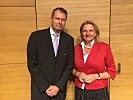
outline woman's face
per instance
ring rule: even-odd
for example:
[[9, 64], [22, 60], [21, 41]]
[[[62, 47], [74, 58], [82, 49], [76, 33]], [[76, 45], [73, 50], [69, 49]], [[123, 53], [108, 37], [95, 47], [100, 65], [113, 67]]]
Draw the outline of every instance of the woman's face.
[[81, 35], [84, 41], [86, 42], [90, 42], [95, 38], [96, 34], [94, 27], [92, 24], [87, 24], [83, 26]]

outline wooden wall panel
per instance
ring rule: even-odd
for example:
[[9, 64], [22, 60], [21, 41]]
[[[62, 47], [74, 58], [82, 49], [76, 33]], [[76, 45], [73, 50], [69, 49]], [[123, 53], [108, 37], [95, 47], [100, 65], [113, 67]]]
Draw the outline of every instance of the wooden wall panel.
[[110, 87], [111, 95], [111, 100], [120, 100], [118, 99], [125, 100], [125, 99], [132, 100], [133, 98], [133, 78], [133, 58], [133, 40], [132, 42], [133, 36], [133, 28], [132, 30], [133, 24], [133, 4], [132, 0], [128, 0], [124, 1], [120, 0], [112, 0], [112, 4], [111, 9], [112, 7], [111, 14], [112, 12], [111, 17], [111, 44], [112, 50], [114, 54], [116, 64], [121, 63], [121, 72], [119, 76], [118, 74], [114, 82], [111, 81], [111, 89]]
[[111, 5], [126, 5], [124, 4], [128, 5], [133, 4], [133, 0], [111, 0]]
[[0, 64], [20, 63], [26, 63], [26, 47], [28, 38], [31, 32], [31, 31], [36, 30], [35, 13], [34, 8], [30, 7], [1, 7], [0, 10], [0, 31], [1, 29], [0, 36]]
[[[66, 24], [65, 31], [72, 35], [75, 39], [75, 43], [76, 45], [80, 35], [79, 28], [82, 22], [89, 19], [90, 20], [94, 21], [99, 27], [101, 31], [101, 35], [102, 41], [107, 42], [108, 44], [109, 40], [109, 26], [110, 4], [110, 0], [65, 0], [61, 1], [57, 0], [53, 0], [51, 3], [49, 0], [37, 0], [37, 21], [38, 29], [48, 28], [50, 24], [50, 18], [51, 12], [53, 8], [61, 6], [62, 7], [66, 8], [68, 12], [68, 19]], [[74, 85], [72, 82], [68, 82], [67, 95], [67, 96], [66, 100], [74, 100]]]
[[30, 78], [29, 73], [27, 69], [26, 58], [26, 49], [27, 43], [29, 36], [33, 30], [36, 30], [36, 21], [35, 8], [33, 7], [0, 7], [0, 31], [1, 29], [0, 36], [1, 34], [0, 39], [0, 91], [1, 89], [0, 96], [0, 100], [30, 100]]
[[5, 6], [35, 6], [35, 0], [0, 0], [0, 6], [4, 7]]
[[66, 25], [65, 31], [69, 32], [75, 39], [75, 43], [79, 36], [79, 28], [81, 24], [84, 20], [92, 20], [97, 23], [101, 31], [101, 36], [103, 41], [108, 42], [109, 40], [109, 20], [110, 8], [110, 4], [109, 0], [86, 0], [88, 1], [84, 0], [65, 0], [61, 1], [57, 0], [53, 0], [52, 2], [49, 2], [49, 0], [37, 0], [37, 9], [38, 23], [38, 27], [39, 29], [46, 28], [50, 25], [50, 19], [49, 19], [52, 9], [56, 7], [61, 6], [67, 9], [68, 13], [68, 19]]
[[30, 77], [28, 73], [27, 66], [26, 64], [12, 64], [10, 65], [0, 65], [0, 100], [30, 100], [30, 89], [29, 91], [30, 83], [29, 85], [30, 81]]

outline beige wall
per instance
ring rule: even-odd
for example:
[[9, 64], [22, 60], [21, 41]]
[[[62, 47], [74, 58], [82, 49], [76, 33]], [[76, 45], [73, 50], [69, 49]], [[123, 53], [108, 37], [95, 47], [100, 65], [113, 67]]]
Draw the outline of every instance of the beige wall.
[[26, 62], [26, 48], [27, 40], [31, 32], [31, 31], [36, 30], [36, 26], [35, 5], [35, 1], [31, 0], [8, 0], [8, 2], [4, 0], [0, 0], [0, 100], [30, 100], [30, 76], [27, 69]]
[[38, 24], [38, 28], [41, 29], [45, 27], [46, 29], [50, 24], [50, 20], [49, 20], [51, 12], [52, 9], [58, 6], [62, 6], [67, 9], [68, 13], [68, 19], [67, 21], [65, 30], [71, 34], [75, 39], [75, 43], [79, 35], [79, 28], [82, 22], [85, 20], [90, 19], [88, 20], [93, 20], [98, 24], [102, 34], [101, 33], [102, 40], [108, 42], [109, 32], [109, 22], [110, 6], [109, 7], [110, 3], [109, 0], [62, 0], [64, 1], [55, 0], [51, 2], [48, 1], [50, 0], [37, 0], [37, 4]]
[[[113, 51], [115, 54], [116, 59], [118, 60], [117, 54], [114, 49], [116, 45], [109, 41], [117, 41], [113, 39], [115, 39], [115, 35], [112, 35], [113, 34], [120, 31], [116, 31], [114, 27], [118, 24], [116, 23], [122, 21], [120, 20], [116, 20], [116, 14], [118, 19], [120, 18], [118, 13], [120, 13], [122, 9], [125, 13], [121, 14], [120, 15], [122, 19], [123, 14], [128, 14], [132, 13], [132, 10], [127, 13], [126, 13], [127, 11], [121, 8], [121, 5], [126, 4], [120, 0], [111, 0], [114, 2], [110, 2], [110, 0], [62, 0], [64, 1], [58, 0], [52, 0], [52, 3], [48, 0], [8, 0], [8, 2], [4, 0], [0, 0], [0, 31], [1, 29], [0, 36], [0, 100], [30, 100], [30, 77], [29, 73], [27, 69], [26, 60], [26, 47], [28, 38], [31, 32], [37, 29], [41, 29], [49, 27], [50, 23], [49, 16], [50, 18], [51, 10], [57, 6], [61, 6], [67, 9], [68, 13], [68, 18], [67, 23], [65, 29], [65, 31], [72, 35], [75, 39], [75, 44], [77, 44], [77, 40], [79, 39], [79, 28], [82, 22], [87, 19], [95, 21], [99, 27], [101, 32], [101, 40], [108, 43], [112, 43]], [[68, 82], [67, 96], [66, 100], [74, 100], [74, 86], [73, 82]], [[133, 8], [133, 5], [131, 5], [132, 1], [130, 0], [126, 0], [127, 6], [123, 6], [126, 7], [128, 11], [129, 9], [127, 8]], [[128, 19], [128, 22], [132, 21], [133, 17], [129, 15], [127, 19]], [[128, 29], [132, 28], [129, 23], [127, 24], [125, 19], [124, 26], [129, 25]], [[122, 30], [124, 34], [127, 30]], [[119, 6], [115, 6], [116, 4], [120, 4]], [[119, 27], [123, 24], [119, 23]], [[110, 39], [110, 33], [112, 36]], [[115, 87], [115, 85], [112, 85], [112, 87]], [[132, 54], [132, 50], [130, 53]], [[115, 82], [111, 83], [115, 84]], [[132, 31], [129, 32], [132, 33]], [[112, 4], [111, 6], [109, 5]], [[112, 30], [110, 29], [113, 28]]]

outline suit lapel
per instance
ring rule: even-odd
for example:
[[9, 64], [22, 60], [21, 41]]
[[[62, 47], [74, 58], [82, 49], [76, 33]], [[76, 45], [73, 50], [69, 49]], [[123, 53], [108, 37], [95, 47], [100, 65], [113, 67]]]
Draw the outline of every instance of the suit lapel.
[[47, 45], [53, 57], [54, 56], [55, 57], [53, 46], [53, 45], [50, 33], [50, 29], [48, 27], [47, 35], [47, 39], [46, 37], [47, 41], [48, 45]]

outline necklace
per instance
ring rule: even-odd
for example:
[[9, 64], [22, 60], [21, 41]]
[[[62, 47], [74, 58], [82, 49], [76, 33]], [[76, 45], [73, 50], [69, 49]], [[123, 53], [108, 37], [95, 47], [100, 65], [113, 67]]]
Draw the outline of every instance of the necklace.
[[91, 49], [93, 45], [95, 40], [94, 39], [91, 43], [91, 46], [87, 46], [84, 42], [84, 46], [89, 49]]

